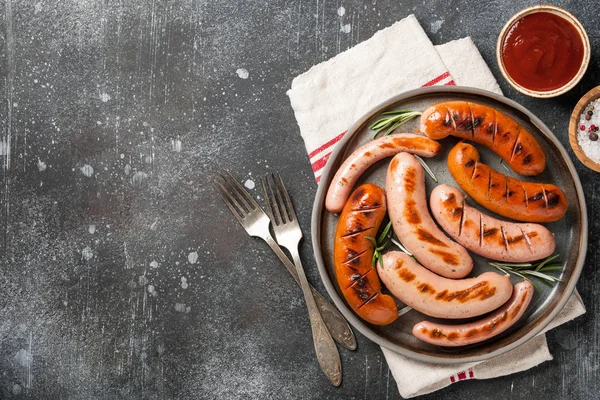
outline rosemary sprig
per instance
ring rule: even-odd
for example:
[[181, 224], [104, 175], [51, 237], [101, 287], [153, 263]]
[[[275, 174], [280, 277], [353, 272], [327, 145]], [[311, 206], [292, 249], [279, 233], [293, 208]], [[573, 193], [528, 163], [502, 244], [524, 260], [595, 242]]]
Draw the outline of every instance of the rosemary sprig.
[[382, 252], [388, 245], [390, 241], [391, 237], [391, 229], [392, 223], [390, 220], [384, 229], [377, 239], [369, 236], [365, 236], [366, 239], [370, 240], [374, 248], [374, 252], [372, 258], [372, 268], [377, 261], [379, 261], [381, 266], [383, 266], [382, 256]]
[[419, 156], [415, 154], [412, 155], [417, 159], [424, 169], [436, 183], [438, 183], [438, 179], [436, 177], [433, 172], [423, 159]]
[[565, 267], [561, 264], [550, 264], [550, 262], [558, 258], [561, 255], [557, 254], [549, 257], [536, 264], [528, 263], [511, 263], [489, 262], [487, 263], [502, 272], [508, 274], [515, 274], [532, 283], [535, 288], [541, 291], [540, 287], [535, 284], [529, 277], [535, 277], [542, 283], [552, 287], [555, 282], [560, 282], [561, 280], [555, 276], [546, 274], [546, 272], [559, 271]]
[[420, 116], [422, 112], [417, 112], [409, 110], [398, 110], [396, 111], [389, 111], [381, 113], [386, 116], [374, 122], [369, 128], [375, 131], [373, 138], [376, 138], [383, 130], [387, 129], [383, 136], [387, 136], [399, 126], [415, 117]]
[[503, 159], [500, 159], [500, 163], [503, 168], [507, 171], [509, 171], [508, 167], [504, 164]]
[[395, 240], [396, 239], [390, 238], [391, 242], [397, 246], [403, 252], [412, 257], [413, 256], [411, 252], [403, 246], [400, 242]]

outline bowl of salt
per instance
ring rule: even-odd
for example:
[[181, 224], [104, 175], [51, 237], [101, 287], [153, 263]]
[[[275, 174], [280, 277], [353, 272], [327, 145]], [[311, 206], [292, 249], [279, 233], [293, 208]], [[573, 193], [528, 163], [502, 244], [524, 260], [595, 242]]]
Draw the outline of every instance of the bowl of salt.
[[572, 148], [575, 154], [580, 161], [589, 168], [600, 173], [600, 86], [597, 86], [585, 94], [579, 101], [574, 109], [570, 119], [569, 130], [569, 140]]

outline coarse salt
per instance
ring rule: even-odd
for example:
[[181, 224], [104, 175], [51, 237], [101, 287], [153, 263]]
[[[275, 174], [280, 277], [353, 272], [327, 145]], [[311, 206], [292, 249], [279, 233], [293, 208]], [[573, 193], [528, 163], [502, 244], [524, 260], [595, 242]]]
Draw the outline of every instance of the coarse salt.
[[[600, 99], [596, 99], [586, 106], [579, 117], [579, 123], [577, 127], [577, 136], [579, 145], [585, 154], [592, 160], [597, 163], [600, 163], [600, 140], [592, 141], [589, 136], [592, 132], [600, 136], [600, 131], [590, 131], [590, 127], [593, 125], [600, 128]], [[585, 117], [589, 110], [593, 113], [590, 119], [587, 121]]]

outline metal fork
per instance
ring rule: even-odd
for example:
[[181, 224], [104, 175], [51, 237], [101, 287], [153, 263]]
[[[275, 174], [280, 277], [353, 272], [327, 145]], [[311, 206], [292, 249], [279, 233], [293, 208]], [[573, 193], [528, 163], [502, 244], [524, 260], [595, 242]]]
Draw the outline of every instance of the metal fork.
[[266, 211], [272, 222], [275, 235], [279, 244], [284, 247], [291, 253], [300, 281], [300, 285], [307, 303], [316, 355], [323, 371], [330, 381], [337, 386], [341, 383], [341, 365], [338, 351], [330, 334], [325, 327], [324, 321], [319, 313], [308, 282], [299, 256], [298, 247], [302, 234], [293, 206], [282, 179], [279, 175], [271, 174], [272, 185], [267, 178], [261, 178], [261, 184], [265, 195]]
[[[282, 262], [288, 271], [300, 286], [300, 282], [295, 266], [285, 254], [270, 234], [269, 226], [271, 221], [254, 199], [227, 171], [223, 171], [214, 183], [217, 191], [239, 222], [251, 236], [258, 237], [264, 239]], [[333, 337], [340, 345], [350, 350], [355, 350], [357, 346], [355, 337], [349, 325], [338, 309], [330, 303], [315, 289], [311, 286], [311, 290], [325, 324]]]

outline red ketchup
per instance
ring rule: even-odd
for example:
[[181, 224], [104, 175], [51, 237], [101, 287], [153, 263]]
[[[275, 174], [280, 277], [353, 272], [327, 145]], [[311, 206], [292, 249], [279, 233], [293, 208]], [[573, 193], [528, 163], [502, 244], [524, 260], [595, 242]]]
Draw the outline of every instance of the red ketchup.
[[502, 60], [507, 73], [516, 83], [527, 89], [538, 91], [550, 91], [562, 87], [574, 78], [581, 66], [584, 55], [584, 46], [582, 38], [575, 27], [568, 21], [554, 14], [547, 12], [537, 12], [523, 17], [513, 24], [506, 35], [502, 44]]

